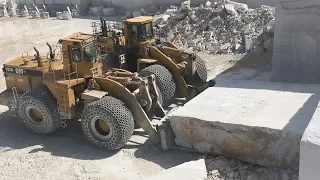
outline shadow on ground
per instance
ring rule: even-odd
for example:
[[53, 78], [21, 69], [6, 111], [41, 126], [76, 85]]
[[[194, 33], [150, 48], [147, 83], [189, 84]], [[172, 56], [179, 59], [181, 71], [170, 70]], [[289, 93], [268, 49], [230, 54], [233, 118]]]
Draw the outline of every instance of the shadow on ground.
[[[228, 62], [230, 63], [230, 67], [216, 75], [216, 78], [221, 78], [249, 80], [254, 79], [266, 81], [269, 81], [271, 77], [272, 65], [271, 66], [272, 56], [272, 52], [259, 52], [261, 53], [253, 52], [249, 52], [244, 55], [239, 55], [235, 60], [231, 59]], [[238, 59], [239, 56], [242, 56], [241, 59]]]
[[11, 117], [8, 111], [2, 113], [0, 116], [0, 147], [1, 145], [0, 152], [11, 151], [18, 149], [23, 149], [34, 146], [40, 146], [39, 148], [35, 147], [27, 153], [36, 153], [42, 151], [51, 153], [52, 156], [64, 157], [83, 160], [97, 160], [111, 157], [119, 153], [129, 154], [129, 158], [133, 156], [137, 158], [152, 162], [166, 169], [180, 164], [193, 159], [195, 155], [191, 153], [172, 151], [165, 152], [161, 150], [160, 144], [148, 139], [149, 136], [144, 132], [139, 129], [135, 131], [132, 137], [125, 147], [120, 150], [112, 152], [97, 147], [91, 144], [86, 138], [82, 131], [80, 122], [70, 120], [66, 129], [61, 129], [56, 132], [49, 135], [40, 135], [33, 133], [26, 129], [24, 125], [19, 118]]
[[5, 112], [0, 115], [0, 146], [10, 148], [11, 150], [18, 149], [22, 149], [33, 146], [37, 145], [41, 145], [42, 147], [33, 150], [28, 153], [35, 153], [41, 151], [49, 152], [53, 155], [78, 159], [89, 160], [107, 158], [115, 155], [118, 151], [112, 152], [106, 151], [98, 148], [90, 144], [87, 140], [82, 132], [79, 122], [73, 121], [69, 121], [67, 129], [61, 129], [56, 132], [49, 135], [39, 135], [31, 132], [25, 128], [20, 119], [10, 116], [9, 112]]

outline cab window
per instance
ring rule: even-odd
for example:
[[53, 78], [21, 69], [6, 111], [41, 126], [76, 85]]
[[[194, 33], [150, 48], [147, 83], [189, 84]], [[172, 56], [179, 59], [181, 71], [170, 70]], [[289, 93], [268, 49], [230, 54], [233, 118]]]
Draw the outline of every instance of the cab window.
[[72, 60], [76, 62], [81, 62], [81, 53], [79, 52], [81, 52], [80, 49], [81, 48], [72, 48]]
[[133, 39], [138, 40], [138, 26], [134, 25], [132, 27], [132, 35]]
[[93, 44], [92, 44], [85, 46], [83, 49], [83, 53], [84, 61], [86, 62], [90, 62], [94, 60], [96, 60], [98, 52], [97, 51], [97, 47]]
[[143, 41], [152, 39], [154, 35], [153, 32], [153, 28], [151, 23], [147, 23], [149, 24], [136, 25], [132, 25], [132, 35], [133, 39], [137, 40], [138, 41]]

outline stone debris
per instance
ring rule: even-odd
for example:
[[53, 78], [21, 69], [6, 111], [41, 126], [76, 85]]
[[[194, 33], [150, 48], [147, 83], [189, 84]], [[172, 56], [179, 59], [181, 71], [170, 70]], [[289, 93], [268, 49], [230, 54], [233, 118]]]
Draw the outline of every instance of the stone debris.
[[225, 4], [224, 6], [228, 14], [235, 16], [238, 15], [237, 11], [235, 9], [233, 4], [229, 3], [230, 4]]
[[[263, 5], [255, 9], [249, 9], [246, 4], [225, 0], [220, 0], [218, 1], [208, 1], [198, 7], [190, 7], [187, 1], [182, 2], [181, 7], [171, 6], [161, 14], [157, 12], [155, 17], [154, 24], [157, 29], [158, 27], [163, 34], [167, 34], [166, 40], [171, 39], [176, 32], [180, 33], [180, 38], [176, 38], [175, 43], [181, 47], [197, 51], [204, 51], [213, 54], [243, 53], [251, 51], [262, 53], [266, 51], [272, 51], [275, 21], [275, 8], [273, 7]], [[256, 47], [257, 51], [253, 51]], [[164, 17], [159, 20], [159, 17]]]
[[182, 2], [180, 8], [181, 11], [189, 11], [191, 8], [191, 4], [190, 0], [189, 0]]
[[206, 165], [208, 172], [208, 176], [206, 180], [285, 180], [298, 179], [298, 171], [290, 169], [285, 169], [285, 170], [274, 168], [264, 167], [251, 164], [240, 161], [239, 160], [231, 159], [221, 156], [217, 157], [208, 157], [206, 161]]
[[274, 33], [275, 27], [275, 19], [271, 19], [273, 20], [270, 20], [268, 24], [266, 26], [264, 30], [266, 31], [264, 32], [273, 33]]
[[243, 3], [234, 2], [232, 1], [228, 1], [228, 3], [233, 4], [234, 8], [238, 11], [247, 11], [248, 9], [248, 5]]
[[206, 9], [207, 8], [211, 8], [210, 7], [212, 3], [209, 1], [208, 0], [205, 4]]

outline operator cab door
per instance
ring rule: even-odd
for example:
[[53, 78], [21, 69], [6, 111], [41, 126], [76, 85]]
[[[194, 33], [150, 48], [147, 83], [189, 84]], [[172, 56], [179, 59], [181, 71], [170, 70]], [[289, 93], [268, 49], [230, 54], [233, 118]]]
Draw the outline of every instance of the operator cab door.
[[128, 51], [127, 49], [126, 59], [128, 66], [127, 66], [129, 71], [133, 72], [137, 71], [137, 69], [138, 59], [145, 56], [145, 46], [151, 45], [155, 43], [155, 41], [153, 29], [152, 22], [148, 22], [150, 23], [144, 23], [126, 24], [127, 33], [126, 35], [127, 41], [127, 45]]
[[150, 22], [151, 23], [139, 24], [132, 24], [132, 39], [131, 37], [134, 46], [138, 48], [139, 55], [142, 56], [144, 55], [144, 46], [146, 46], [151, 45], [155, 43], [154, 33], [152, 23]]

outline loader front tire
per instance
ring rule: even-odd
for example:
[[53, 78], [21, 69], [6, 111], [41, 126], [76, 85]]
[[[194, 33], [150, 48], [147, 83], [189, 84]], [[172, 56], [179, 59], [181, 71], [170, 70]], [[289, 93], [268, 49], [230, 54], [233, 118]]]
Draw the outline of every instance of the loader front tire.
[[40, 134], [48, 134], [53, 132], [59, 129], [61, 125], [61, 123], [58, 112], [56, 100], [47, 87], [39, 87], [41, 88], [32, 89], [20, 97], [19, 101], [17, 111], [18, 116], [20, 117], [27, 128], [33, 132]]
[[195, 74], [191, 80], [190, 84], [195, 85], [200, 84], [200, 85], [206, 82], [208, 77], [207, 67], [206, 64], [205, 60], [200, 57], [201, 56], [196, 55], [195, 64], [196, 69], [196, 73]]
[[156, 65], [151, 65], [143, 69], [139, 72], [139, 76], [145, 77], [151, 74], [154, 74], [156, 78], [156, 83], [160, 90], [162, 97], [163, 106], [169, 106], [175, 94], [176, 90], [176, 85], [174, 77], [168, 69], [161, 65], [155, 64]]
[[96, 146], [102, 148], [109, 150], [116, 150], [122, 148], [129, 140], [133, 133], [134, 129], [134, 119], [132, 114], [121, 100], [115, 98], [110, 96], [104, 97], [87, 105], [82, 114], [81, 121], [81, 126], [84, 133], [88, 140]]
[[196, 70], [197, 68], [197, 73], [199, 77], [202, 80], [200, 81], [206, 82], [208, 77], [207, 67], [206, 64], [205, 60], [201, 58], [201, 57], [197, 55], [195, 60]]

